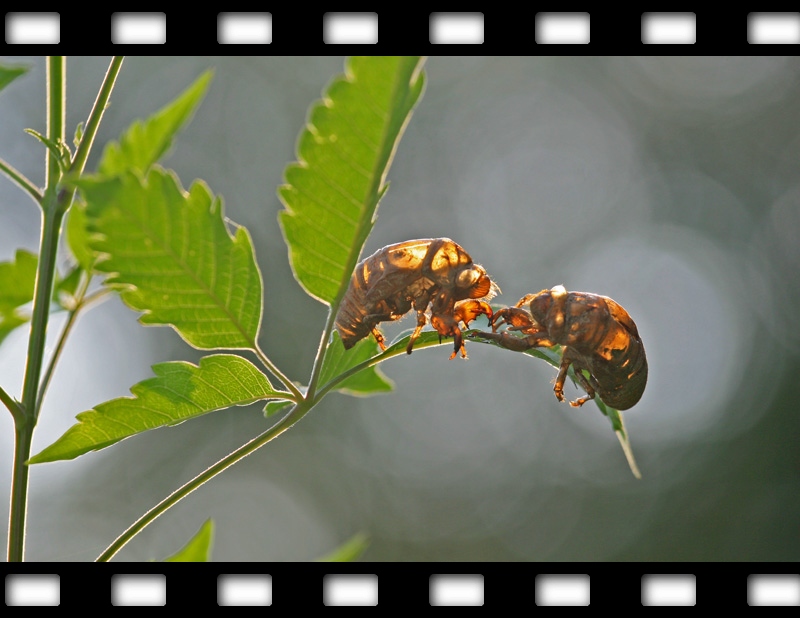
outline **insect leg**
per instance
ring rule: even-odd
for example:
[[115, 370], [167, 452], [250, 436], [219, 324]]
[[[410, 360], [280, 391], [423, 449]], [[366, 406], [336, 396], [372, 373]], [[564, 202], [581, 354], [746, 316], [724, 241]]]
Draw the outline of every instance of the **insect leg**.
[[484, 301], [472, 300], [463, 300], [456, 303], [451, 316], [445, 317], [445, 315], [433, 315], [432, 322], [442, 336], [454, 336], [454, 350], [449, 359], [451, 360], [456, 357], [460, 349], [462, 358], [468, 358], [463, 340], [462, 332], [458, 326], [459, 321], [463, 323], [467, 329], [469, 327], [469, 323], [480, 315], [486, 315], [490, 322], [493, 316], [491, 306]]
[[[575, 377], [582, 388], [586, 391], [587, 395], [580, 398], [574, 401], [569, 401], [569, 404], [574, 407], [579, 407], [588, 401], [594, 399], [596, 394], [595, 388], [591, 383], [594, 378], [587, 379], [578, 363], [573, 365]], [[568, 370], [573, 361], [569, 356], [569, 348], [566, 347], [554, 388], [555, 397], [560, 401], [564, 401], [563, 391], [563, 387], [566, 380]]]
[[374, 327], [371, 332], [382, 351], [386, 351], [385, 341], [384, 337], [377, 327]]
[[407, 346], [407, 355], [412, 353], [413, 346], [422, 329], [427, 323], [427, 318], [425, 314], [424, 310], [417, 310], [417, 325], [414, 331], [410, 337], [409, 342]]
[[448, 359], [451, 360], [455, 358], [460, 350], [462, 358], [466, 359], [467, 355], [465, 347], [463, 340], [461, 331], [457, 325], [453, 327], [454, 349], [452, 353]]
[[496, 342], [503, 347], [513, 351], [523, 352], [534, 347], [551, 347], [553, 343], [544, 338], [544, 334], [536, 334], [525, 337], [518, 337], [506, 332], [501, 333], [480, 331], [473, 333], [475, 337], [491, 340]]
[[558, 401], [562, 402], [564, 401], [563, 390], [567, 375], [568, 369], [572, 362], [565, 354], [562, 360], [556, 379], [554, 387], [554, 394]]
[[578, 381], [587, 393], [588, 394], [574, 401], [569, 402], [572, 407], [580, 407], [586, 402], [595, 398], [596, 392], [589, 380], [587, 380], [582, 371], [576, 365], [575, 370], [575, 375]]
[[490, 321], [492, 325], [492, 331], [496, 333], [497, 327], [507, 324], [509, 330], [516, 330], [528, 333], [532, 333], [537, 331], [537, 325], [526, 310], [515, 307], [506, 307], [495, 313]]
[[463, 300], [456, 303], [453, 312], [453, 316], [458, 324], [459, 321], [464, 323], [465, 327], [469, 328], [469, 323], [475, 319], [480, 315], [486, 315], [491, 324], [493, 317], [493, 312], [490, 305], [486, 301], [472, 300]]

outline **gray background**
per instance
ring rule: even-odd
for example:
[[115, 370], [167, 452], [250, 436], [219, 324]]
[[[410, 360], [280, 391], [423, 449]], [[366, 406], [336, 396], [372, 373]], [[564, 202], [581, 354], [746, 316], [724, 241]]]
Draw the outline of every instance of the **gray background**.
[[[624, 415], [644, 479], [634, 480], [608, 423], [592, 403], [578, 410], [556, 402], [551, 391], [555, 370], [538, 360], [468, 342], [469, 360], [448, 360], [449, 344], [381, 365], [397, 386], [392, 394], [360, 399], [332, 394], [295, 428], [191, 495], [126, 547], [117, 560], [160, 559], [178, 549], [209, 516], [217, 522], [214, 556], [217, 561], [286, 561], [315, 559], [359, 531], [372, 537], [365, 560], [578, 561], [748, 561], [800, 559], [800, 426], [796, 384], [800, 350], [800, 61], [796, 58], [610, 58], [429, 58], [428, 86], [397, 152], [386, 197], [363, 255], [408, 238], [447, 236], [459, 242], [500, 283], [502, 303], [554, 285], [612, 296], [637, 322], [649, 356], [650, 378], [643, 399]], [[127, 58], [99, 137], [115, 139], [132, 120], [157, 111], [210, 66], [217, 71], [207, 99], [165, 163], [176, 170], [185, 186], [200, 177], [225, 198], [227, 215], [253, 234], [266, 289], [261, 347], [292, 379], [307, 381], [327, 309], [303, 293], [292, 276], [276, 216], [281, 206], [275, 194], [310, 104], [344, 63], [343, 58]], [[258, 406], [221, 411], [182, 425], [139, 436], [74, 461], [38, 466], [31, 473], [27, 559], [41, 561], [91, 560], [141, 514], [175, 488], [268, 426]], [[72, 334], [49, 392], [34, 443], [36, 453], [73, 425], [75, 415], [149, 377], [152, 363], [200, 358], [171, 329], [140, 327], [135, 314], [113, 299], [85, 314]], [[43, 183], [44, 149], [21, 129], [44, 130], [44, 62], [20, 58], [35, 68], [0, 94], [0, 155], [38, 183]], [[0, 181], [0, 261], [38, 245], [38, 209], [6, 179]], [[68, 128], [87, 117], [109, 59], [75, 57], [68, 60]], [[0, 382], [14, 395], [21, 389], [27, 331], [16, 330], [0, 348]], [[0, 495], [8, 496], [13, 434], [10, 414], [0, 414]], [[51, 338], [63, 320], [52, 321]]]

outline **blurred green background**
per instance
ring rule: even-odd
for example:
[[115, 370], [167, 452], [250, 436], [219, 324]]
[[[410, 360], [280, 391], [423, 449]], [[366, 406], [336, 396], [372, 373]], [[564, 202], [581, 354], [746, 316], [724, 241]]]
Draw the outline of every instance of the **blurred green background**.
[[[372, 537], [365, 561], [791, 561], [800, 559], [800, 423], [796, 383], [800, 357], [800, 59], [794, 57], [644, 58], [436, 57], [427, 60], [428, 87], [401, 142], [389, 178], [392, 183], [363, 256], [385, 245], [413, 238], [446, 236], [455, 239], [500, 283], [502, 304], [554, 285], [611, 296], [635, 318], [647, 350], [651, 376], [643, 399], [624, 415], [643, 480], [633, 478], [609, 424], [592, 403], [577, 410], [556, 402], [551, 390], [556, 371], [541, 361], [468, 342], [469, 361], [449, 360], [450, 344], [390, 361], [381, 367], [397, 384], [393, 394], [360, 399], [333, 394], [292, 430], [191, 495], [121, 551], [117, 560], [160, 559], [177, 550], [209, 516], [216, 521], [215, 561], [303, 561], [323, 555], [359, 531]], [[277, 220], [276, 192], [311, 103], [343, 65], [343, 58], [130, 57], [126, 60], [100, 132], [101, 143], [166, 104], [209, 66], [217, 70], [208, 97], [164, 164], [176, 170], [185, 186], [200, 177], [225, 198], [228, 216], [252, 233], [266, 290], [261, 347], [292, 379], [307, 381], [327, 309], [303, 293], [292, 276]], [[179, 426], [146, 434], [73, 461], [34, 467], [31, 476], [27, 560], [90, 561], [143, 512], [181, 484], [268, 426], [259, 406], [222, 411]], [[33, 449], [36, 453], [72, 426], [76, 414], [110, 398], [127, 395], [131, 385], [150, 376], [153, 362], [200, 358], [169, 328], [142, 328], [133, 312], [114, 299], [83, 315], [69, 341], [48, 394]], [[0, 95], [0, 155], [38, 183], [43, 183], [44, 149], [21, 129], [45, 130], [44, 67], [42, 59], [12, 58], [34, 68]], [[0, 260], [10, 260], [18, 247], [36, 250], [39, 236], [38, 208], [4, 178], [0, 182]], [[87, 117], [109, 59], [73, 57], [68, 60], [68, 132]], [[0, 382], [12, 395], [20, 392], [28, 329], [20, 328], [0, 348]], [[10, 415], [0, 414], [0, 494], [8, 496], [13, 436]], [[7, 502], [2, 503], [0, 525], [7, 526]], [[387, 334], [414, 325], [410, 317]], [[52, 321], [51, 339], [64, 318]]]

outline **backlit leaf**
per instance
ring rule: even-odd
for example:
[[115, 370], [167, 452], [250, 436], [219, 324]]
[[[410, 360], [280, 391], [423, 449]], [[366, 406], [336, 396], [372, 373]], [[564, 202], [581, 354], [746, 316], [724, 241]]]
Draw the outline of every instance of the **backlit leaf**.
[[31, 302], [33, 298], [38, 259], [36, 255], [21, 249], [17, 249], [14, 261], [0, 263], [0, 344], [7, 335], [17, 327], [28, 322], [30, 318], [29, 314], [22, 312], [19, 308]]
[[[351, 350], [345, 350], [338, 333], [334, 331], [332, 341], [328, 348], [320, 374], [320, 384], [325, 385], [329, 380], [379, 353], [380, 349], [372, 336], [359, 340]], [[391, 391], [393, 387], [393, 383], [376, 365], [365, 369], [349, 377], [338, 385], [335, 390], [352, 395], [368, 395]]]
[[322, 99], [313, 105], [297, 145], [297, 161], [285, 169], [286, 184], [280, 188], [279, 195], [285, 207], [279, 217], [295, 277], [310, 295], [327, 304], [337, 304], [345, 290], [364, 243], [374, 223], [378, 204], [387, 187], [386, 177], [397, 143], [424, 88], [421, 57], [355, 57], [348, 60], [345, 73], [335, 78], [325, 91]]
[[209, 518], [201, 527], [198, 531], [187, 543], [184, 547], [174, 554], [163, 561], [165, 562], [209, 562], [211, 559], [211, 551], [213, 542], [214, 528], [214, 521]]
[[248, 405], [257, 401], [281, 396], [272, 386], [266, 376], [249, 361], [239, 356], [223, 354], [204, 357], [197, 366], [187, 362], [170, 362], [153, 365], [155, 376], [131, 387], [132, 397], [122, 397], [100, 404], [93, 409], [77, 415], [78, 423], [69, 428], [57, 441], [29, 460], [30, 464], [70, 459], [94, 450], [102, 449], [128, 437], [153, 429], [177, 424], [210, 412], [236, 406]]
[[254, 348], [262, 311], [262, 282], [249, 233], [239, 226], [232, 235], [226, 226], [221, 198], [214, 196], [203, 182], [195, 182], [186, 193], [175, 177], [155, 166], [143, 180], [131, 173], [108, 179], [94, 177], [78, 181], [87, 203], [87, 214], [91, 248], [103, 254], [103, 259], [97, 263], [96, 269], [110, 274], [104, 283], [120, 291], [123, 301], [135, 310], [142, 311], [141, 323], [153, 325], [170, 325], [190, 344], [201, 349], [225, 348], [229, 349]]
[[213, 76], [213, 71], [206, 71], [193, 84], [174, 100], [144, 121], [136, 120], [121, 137], [119, 142], [110, 142], [105, 149], [98, 167], [98, 172], [103, 175], [114, 175], [133, 170], [143, 174], [154, 164], [164, 156], [171, 146], [176, 133], [188, 122], [203, 99]]
[[29, 68], [17, 66], [0, 65], [0, 91], [17, 78], [27, 72]]
[[359, 559], [369, 546], [369, 536], [363, 533], [358, 533], [352, 537], [347, 541], [325, 556], [318, 559], [317, 562], [353, 562]]

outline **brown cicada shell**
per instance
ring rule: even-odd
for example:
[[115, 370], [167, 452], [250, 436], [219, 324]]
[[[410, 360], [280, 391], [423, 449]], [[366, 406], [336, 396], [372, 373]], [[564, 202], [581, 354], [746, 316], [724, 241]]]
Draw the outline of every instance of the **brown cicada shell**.
[[345, 348], [349, 349], [358, 341], [372, 333], [381, 347], [385, 349], [384, 338], [376, 326], [381, 322], [398, 320], [413, 309], [417, 312], [417, 324], [406, 349], [411, 354], [415, 340], [427, 322], [429, 311], [431, 324], [441, 337], [454, 337], [454, 351], [450, 358], [454, 358], [460, 349], [462, 357], [467, 358], [459, 323], [466, 325], [481, 313], [492, 319], [492, 310], [486, 301], [496, 294], [497, 288], [480, 265], [475, 264], [464, 249], [448, 238], [413, 240], [386, 246], [359, 263], [356, 267], [337, 314], [335, 324]]
[[[511, 350], [522, 351], [535, 347], [550, 347], [557, 344], [563, 346], [562, 362], [555, 383], [554, 392], [559, 402], [564, 400], [563, 389], [569, 367], [572, 363], [578, 381], [588, 395], [570, 403], [576, 407], [597, 396], [608, 406], [621, 410], [629, 409], [641, 399], [646, 384], [648, 369], [644, 348], [635, 323], [624, 308], [608, 297], [582, 292], [567, 292], [562, 285], [525, 296], [515, 306], [498, 310], [491, 320], [493, 333], [479, 333], [480, 337], [493, 340]], [[497, 327], [506, 323], [509, 331], [520, 331], [525, 337], [517, 337], [508, 332], [496, 333]], [[589, 371], [589, 378], [584, 377], [583, 370]], [[529, 307], [529, 312], [524, 309], [525, 304]]]

